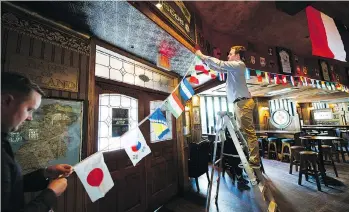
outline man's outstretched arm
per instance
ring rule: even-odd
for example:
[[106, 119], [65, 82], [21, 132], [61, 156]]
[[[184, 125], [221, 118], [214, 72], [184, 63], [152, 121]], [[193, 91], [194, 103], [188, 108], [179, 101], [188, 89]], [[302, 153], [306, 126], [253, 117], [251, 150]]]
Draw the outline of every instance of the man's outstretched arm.
[[228, 72], [234, 70], [232, 69], [237, 69], [241, 66], [241, 62], [235, 61], [223, 61], [216, 58], [205, 55], [199, 50], [197, 50], [195, 54], [199, 57], [206, 63], [215, 71], [222, 72]]

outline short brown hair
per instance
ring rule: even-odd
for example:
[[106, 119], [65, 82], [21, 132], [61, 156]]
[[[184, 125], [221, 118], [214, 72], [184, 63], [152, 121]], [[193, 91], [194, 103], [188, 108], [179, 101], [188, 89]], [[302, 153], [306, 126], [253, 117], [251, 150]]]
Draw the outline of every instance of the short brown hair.
[[240, 55], [240, 59], [243, 60], [245, 60], [245, 56], [246, 48], [243, 46], [235, 46], [231, 47], [231, 51], [233, 49], [235, 50], [235, 54], [239, 54]]
[[25, 95], [29, 95], [30, 92], [34, 90], [43, 96], [45, 96], [44, 92], [37, 84], [33, 82], [28, 78], [24, 76], [17, 73], [11, 72], [3, 72], [2, 70], [1, 75], [1, 93], [7, 93], [5, 92], [12, 93], [14, 92]]

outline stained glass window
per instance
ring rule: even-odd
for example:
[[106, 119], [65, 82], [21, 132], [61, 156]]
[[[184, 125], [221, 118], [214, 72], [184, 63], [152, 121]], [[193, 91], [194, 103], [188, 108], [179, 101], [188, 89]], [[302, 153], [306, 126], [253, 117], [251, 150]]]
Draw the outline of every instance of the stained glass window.
[[99, 46], [96, 46], [96, 54], [95, 75], [99, 77], [130, 84], [151, 89], [165, 92], [170, 93], [174, 90], [175, 86], [174, 79], [171, 78], [162, 74], [157, 73], [154, 68], [141, 63], [116, 53]]
[[124, 144], [121, 142], [120, 137], [122, 134], [138, 125], [138, 100], [134, 98], [127, 96], [119, 94], [101, 94], [99, 97], [99, 109], [98, 132], [98, 150], [109, 151], [114, 150], [123, 149]]

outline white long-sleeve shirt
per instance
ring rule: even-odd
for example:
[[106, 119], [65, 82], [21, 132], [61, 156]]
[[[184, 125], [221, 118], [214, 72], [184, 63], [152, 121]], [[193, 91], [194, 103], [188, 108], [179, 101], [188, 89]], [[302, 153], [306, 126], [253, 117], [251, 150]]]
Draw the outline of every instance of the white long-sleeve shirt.
[[205, 56], [204, 58], [204, 62], [214, 71], [227, 73], [226, 89], [228, 102], [233, 103], [236, 99], [241, 98], [251, 98], [251, 95], [248, 89], [246, 82], [245, 74], [246, 66], [244, 62], [239, 60], [240, 61], [222, 61], [217, 59], [213, 57]]

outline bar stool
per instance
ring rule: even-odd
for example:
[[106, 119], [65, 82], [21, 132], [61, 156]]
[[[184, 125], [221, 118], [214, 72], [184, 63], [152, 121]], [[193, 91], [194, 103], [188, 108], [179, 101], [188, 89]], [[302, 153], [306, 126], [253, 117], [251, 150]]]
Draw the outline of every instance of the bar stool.
[[302, 181], [302, 175], [304, 174], [307, 181], [308, 181], [308, 175], [311, 175], [315, 177], [317, 185], [318, 190], [321, 191], [321, 187], [318, 174], [319, 174], [319, 172], [317, 162], [317, 153], [312, 151], [301, 151], [300, 154], [300, 166], [298, 184], [301, 185]]
[[[281, 140], [282, 144], [281, 151], [281, 161], [283, 160], [286, 155], [291, 161], [290, 155], [291, 151], [291, 145], [294, 144], [294, 140], [289, 138], [286, 138]], [[285, 147], [287, 147], [288, 151], [286, 153], [285, 151]]]
[[298, 166], [300, 166], [300, 152], [305, 150], [306, 149], [302, 146], [292, 146], [290, 150], [291, 151], [290, 160], [290, 168], [289, 173], [292, 174], [293, 165], [295, 165], [296, 169], [297, 172], [298, 170]]
[[341, 162], [339, 160], [339, 154], [341, 154], [343, 162], [346, 162], [345, 157], [345, 152], [349, 157], [348, 143], [348, 142], [343, 139], [339, 140], [334, 140], [332, 141], [334, 148], [334, 149], [336, 156], [337, 162]]
[[[266, 140], [268, 140], [268, 158], [271, 159], [271, 155], [273, 154], [275, 155], [275, 159], [277, 159], [277, 148], [276, 143], [278, 140], [278, 138], [274, 137], [270, 137]], [[273, 149], [270, 148], [273, 147]]]
[[325, 165], [332, 165], [335, 173], [336, 177], [338, 177], [338, 175], [336, 167], [334, 163], [334, 161], [332, 155], [332, 147], [328, 145], [321, 145], [323, 153], [323, 160]]

